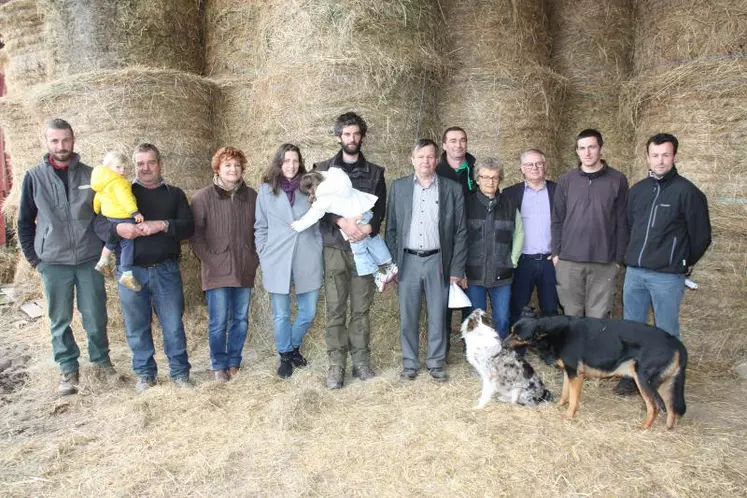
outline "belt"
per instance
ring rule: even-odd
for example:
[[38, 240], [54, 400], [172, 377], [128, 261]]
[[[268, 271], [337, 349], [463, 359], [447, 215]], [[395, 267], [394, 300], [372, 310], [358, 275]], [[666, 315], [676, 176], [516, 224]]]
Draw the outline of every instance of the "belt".
[[427, 257], [436, 254], [440, 252], [440, 249], [426, 250], [414, 250], [405, 248], [404, 251], [405, 253], [413, 255], [420, 257]]
[[544, 253], [546, 254], [539, 253], [537, 254], [523, 254], [522, 253], [521, 258], [540, 261], [538, 260], [544, 260], [548, 259], [551, 255], [550, 253]]

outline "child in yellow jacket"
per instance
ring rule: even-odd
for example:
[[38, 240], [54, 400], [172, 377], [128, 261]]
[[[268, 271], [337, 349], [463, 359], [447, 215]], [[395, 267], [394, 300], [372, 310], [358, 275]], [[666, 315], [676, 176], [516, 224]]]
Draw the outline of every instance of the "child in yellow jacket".
[[[131, 184], [124, 176], [126, 166], [129, 162], [127, 157], [123, 154], [115, 152], [108, 152], [104, 157], [102, 165], [94, 168], [91, 177], [91, 188], [96, 192], [93, 202], [94, 212], [103, 214], [114, 226], [120, 223], [143, 222], [143, 216], [139, 213]], [[119, 267], [121, 274], [119, 283], [136, 292], [141, 291], [141, 286], [132, 273], [132, 267], [134, 263], [134, 241], [127, 239], [110, 239], [104, 247], [99, 261], [95, 267], [97, 271], [105, 274], [111, 274], [109, 260], [111, 253], [119, 247], [120, 251], [120, 263]]]

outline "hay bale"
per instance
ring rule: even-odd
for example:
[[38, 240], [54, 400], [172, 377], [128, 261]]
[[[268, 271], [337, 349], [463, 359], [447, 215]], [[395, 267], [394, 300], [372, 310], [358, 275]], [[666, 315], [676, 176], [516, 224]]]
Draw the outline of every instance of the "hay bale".
[[13, 95], [22, 93], [29, 87], [45, 81], [47, 58], [44, 42], [43, 18], [42, 11], [38, 8], [36, 0], [13, 0], [0, 6], [0, 32], [6, 45], [3, 50], [7, 55], [7, 61], [4, 67], [4, 71], [8, 94]]
[[[436, 37], [440, 17], [434, 1], [401, 3], [392, 1], [372, 3], [350, 0], [341, 3], [328, 0], [320, 2], [272, 2], [265, 27], [265, 52], [257, 57], [264, 62], [256, 78], [244, 82], [233, 80], [223, 84], [224, 98], [219, 99], [216, 110], [217, 123], [223, 123], [217, 137], [219, 143], [232, 143], [244, 150], [250, 159], [257, 158], [260, 170], [266, 167], [273, 152], [280, 143], [289, 141], [300, 145], [308, 163], [327, 157], [339, 148], [331, 134], [331, 126], [335, 116], [353, 109], [366, 117], [370, 127], [364, 150], [367, 158], [388, 168], [390, 178], [409, 169], [406, 165], [411, 143], [420, 135], [430, 133], [428, 122], [430, 113], [428, 85], [436, 79], [440, 66]], [[244, 115], [258, 118], [248, 123], [243, 120]], [[252, 97], [250, 105], [242, 95]]]
[[543, 1], [535, 0], [520, 3], [506, 0], [482, 0], [478, 2], [449, 2], [443, 6], [448, 33], [451, 34], [448, 66], [450, 71], [445, 80], [440, 98], [439, 113], [441, 130], [449, 126], [461, 126], [466, 129], [470, 142], [470, 151], [478, 157], [497, 156], [506, 167], [506, 185], [519, 180], [518, 155], [526, 147], [539, 147], [546, 152], [552, 170], [558, 165], [555, 141], [557, 129], [557, 97], [563, 86], [563, 81], [549, 69], [549, 29]]
[[158, 70], [135, 67], [123, 70], [110, 70], [80, 74], [39, 87], [25, 98], [25, 105], [41, 124], [50, 116], [58, 116], [70, 121], [76, 135], [76, 150], [89, 165], [97, 165], [107, 150], [118, 150], [129, 154], [137, 143], [147, 141], [156, 144], [162, 152], [164, 177], [171, 183], [183, 189], [189, 194], [209, 184], [212, 177], [210, 162], [214, 148], [211, 104], [215, 89], [213, 84], [200, 77], [173, 70]]
[[200, 20], [199, 3], [192, 0], [155, 0], [151, 1], [127, 0], [112, 2], [94, 2], [75, 0], [39, 0], [45, 12], [45, 29], [50, 58], [49, 69], [50, 79], [91, 71], [123, 68], [136, 65], [201, 73], [203, 64], [200, 43]]
[[205, 66], [205, 74], [216, 78], [253, 76], [263, 62], [265, 26], [270, 9], [271, 2], [265, 0], [248, 2], [241, 0], [206, 0], [204, 10]]
[[579, 1], [561, 0], [550, 3], [552, 43], [551, 63], [554, 70], [568, 80], [567, 94], [559, 111], [560, 130], [558, 148], [561, 154], [562, 170], [566, 170], [574, 166], [578, 160], [575, 151], [575, 138], [580, 131], [586, 128], [595, 128], [600, 130], [605, 138], [604, 157], [611, 165], [628, 174], [632, 157], [632, 126], [629, 120], [622, 118], [619, 109], [619, 97], [622, 85], [630, 76], [632, 68], [633, 24], [633, 6], [630, 0]]
[[702, 57], [722, 58], [731, 54], [739, 57], [747, 51], [747, 7], [743, 0], [716, 0], [705, 2], [697, 0], [642, 0], [637, 3], [637, 31], [635, 53], [635, 67], [638, 74], [651, 70], [666, 70], [690, 60]]

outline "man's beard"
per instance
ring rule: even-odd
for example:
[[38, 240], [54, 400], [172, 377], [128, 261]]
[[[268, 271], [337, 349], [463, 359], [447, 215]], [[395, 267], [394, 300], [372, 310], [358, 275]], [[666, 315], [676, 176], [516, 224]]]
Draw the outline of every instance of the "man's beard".
[[70, 160], [72, 156], [73, 152], [74, 151], [62, 151], [57, 153], [53, 153], [52, 156], [56, 161], [61, 162], [65, 162]]
[[351, 143], [349, 144], [342, 144], [342, 148], [345, 153], [349, 155], [354, 155], [359, 153], [360, 149], [360, 143]]

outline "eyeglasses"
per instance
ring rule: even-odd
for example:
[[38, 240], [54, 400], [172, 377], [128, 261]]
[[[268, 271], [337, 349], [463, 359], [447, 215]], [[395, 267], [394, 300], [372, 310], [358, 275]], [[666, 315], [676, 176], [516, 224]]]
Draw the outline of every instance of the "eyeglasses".
[[478, 175], [478, 179], [479, 179], [485, 182], [489, 182], [498, 183], [499, 181], [499, 177], [495, 176], [488, 176]]
[[542, 168], [546, 165], [546, 161], [538, 161], [540, 162], [528, 163], [524, 163], [523, 162], [522, 167], [529, 168], [534, 168], [538, 169]]

